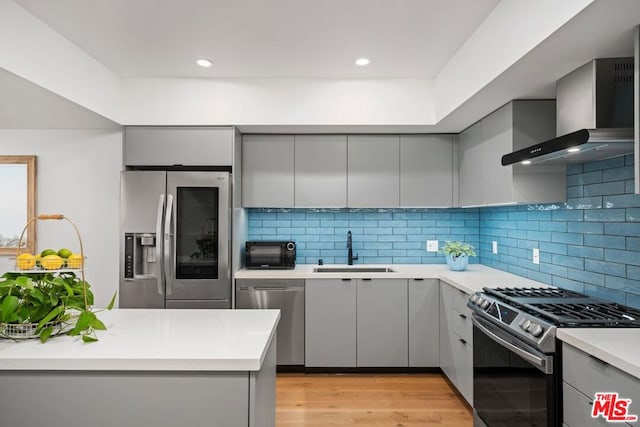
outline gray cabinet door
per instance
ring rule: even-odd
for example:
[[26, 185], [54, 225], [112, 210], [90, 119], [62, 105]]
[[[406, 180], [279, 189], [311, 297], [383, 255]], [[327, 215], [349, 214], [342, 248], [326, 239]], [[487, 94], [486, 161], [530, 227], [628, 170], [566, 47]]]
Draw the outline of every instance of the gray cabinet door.
[[458, 148], [459, 188], [459, 206], [471, 206], [478, 205], [483, 203], [483, 192], [487, 190], [483, 188], [482, 177], [483, 176], [482, 163], [483, 156], [481, 144], [482, 140], [482, 120], [463, 131], [459, 136]]
[[294, 137], [290, 135], [245, 135], [242, 141], [242, 194], [244, 207], [294, 207]]
[[452, 383], [456, 384], [456, 378], [455, 365], [453, 353], [453, 339], [454, 335], [452, 321], [453, 301], [452, 296], [453, 288], [442, 281], [440, 283], [440, 322], [439, 326], [440, 332], [439, 352], [440, 366], [442, 370]]
[[454, 383], [458, 390], [471, 406], [473, 403], [473, 351], [471, 343], [455, 334], [454, 333], [452, 342], [453, 348], [453, 353], [455, 368], [455, 377], [456, 379]]
[[482, 123], [480, 151], [481, 157], [477, 159], [481, 168], [481, 176], [476, 178], [480, 180], [482, 187], [481, 197], [482, 204], [496, 204], [509, 203], [513, 201], [513, 181], [512, 166], [502, 166], [501, 157], [513, 150], [513, 104], [509, 103], [483, 119]]
[[125, 127], [124, 138], [124, 161], [127, 166], [171, 166], [175, 165], [196, 166], [231, 166], [233, 158], [234, 129], [230, 127], [198, 127], [144, 126]]
[[347, 207], [347, 135], [302, 135], [295, 137], [295, 207]]
[[435, 279], [409, 279], [408, 283], [409, 335], [409, 367], [439, 367], [439, 321], [440, 315], [439, 311], [440, 301], [439, 281]]
[[400, 140], [400, 207], [449, 207], [453, 205], [453, 177], [454, 173], [453, 160], [453, 137], [449, 135], [401, 135]]
[[399, 136], [385, 135], [358, 135], [356, 136], [348, 136], [348, 165], [347, 169], [348, 185], [348, 207], [399, 207]]
[[358, 279], [357, 284], [357, 367], [408, 367], [408, 332], [407, 279]]
[[305, 281], [305, 367], [356, 367], [356, 280], [326, 279], [314, 279]]

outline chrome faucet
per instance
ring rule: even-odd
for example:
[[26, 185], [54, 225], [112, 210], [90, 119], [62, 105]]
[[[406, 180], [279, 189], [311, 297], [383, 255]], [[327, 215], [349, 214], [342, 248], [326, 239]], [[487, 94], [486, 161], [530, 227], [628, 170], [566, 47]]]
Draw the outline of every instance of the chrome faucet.
[[348, 231], [347, 235], [347, 239], [348, 259], [348, 265], [353, 265], [353, 260], [358, 260], [358, 256], [353, 256], [352, 245], [352, 232]]

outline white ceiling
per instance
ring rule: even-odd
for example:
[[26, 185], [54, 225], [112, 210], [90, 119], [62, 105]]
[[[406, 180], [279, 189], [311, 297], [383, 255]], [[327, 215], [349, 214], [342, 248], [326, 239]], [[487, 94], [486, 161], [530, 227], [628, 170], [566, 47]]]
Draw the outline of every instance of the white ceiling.
[[[494, 8], [499, 0], [193, 0], [168, 1], [146, 0], [15, 0], [18, 4], [121, 77], [206, 78], [433, 78]], [[208, 69], [197, 67], [194, 62], [199, 56], [214, 60], [214, 66]], [[371, 58], [369, 67], [356, 67], [352, 61], [361, 56]]]
[[[526, 11], [527, 0], [428, 0], [57, 0], [14, 0], [9, 2], [42, 27], [47, 26], [78, 47], [77, 51], [89, 55], [124, 81], [128, 78], [174, 78], [178, 85], [217, 79], [277, 79], [284, 84], [295, 79], [362, 79], [381, 82], [439, 79], [450, 76], [445, 66], [487, 27], [504, 7]], [[590, 5], [521, 56], [515, 56], [509, 66], [482, 86], [438, 123], [421, 125], [419, 120], [408, 121], [411, 125], [380, 121], [380, 125], [334, 125], [340, 121], [329, 120], [322, 124], [271, 121], [238, 123], [243, 131], [372, 132], [458, 132], [509, 100], [536, 97], [554, 97], [555, 80], [593, 58], [633, 55], [633, 28], [640, 23], [640, 0], [562, 0], [568, 3]], [[63, 90], [55, 79], [38, 81], [18, 67], [13, 74], [0, 67], [0, 128], [108, 127], [116, 124], [89, 110], [94, 109], [122, 123], [111, 111], [77, 99], [77, 93]], [[465, 82], [487, 71], [485, 65], [500, 58], [491, 51], [492, 40], [485, 40], [484, 49], [471, 51], [461, 76]], [[176, 102], [175, 108], [187, 115], [204, 112], [199, 124], [210, 124], [206, 109], [191, 110]], [[558, 7], [548, 0], [538, 8], [553, 16], [559, 16]], [[214, 67], [203, 69], [194, 64], [195, 59], [204, 56], [213, 59]], [[368, 56], [373, 62], [366, 68], [353, 66], [353, 60], [360, 56]], [[220, 93], [212, 91], [205, 100], [216, 104]], [[172, 101], [170, 93], [160, 108], [162, 113]], [[424, 91], [415, 89], [415, 100], [425, 99]], [[63, 75], [64, 67], [49, 70], [54, 76]], [[495, 46], [509, 45], [508, 40], [495, 39]], [[111, 91], [118, 86], [102, 86], [91, 81], [96, 87]], [[21, 49], [19, 40], [8, 47]], [[403, 114], [402, 105], [391, 105]], [[385, 102], [390, 99], [386, 94], [378, 101]], [[83, 79], [83, 71], [72, 75]]]

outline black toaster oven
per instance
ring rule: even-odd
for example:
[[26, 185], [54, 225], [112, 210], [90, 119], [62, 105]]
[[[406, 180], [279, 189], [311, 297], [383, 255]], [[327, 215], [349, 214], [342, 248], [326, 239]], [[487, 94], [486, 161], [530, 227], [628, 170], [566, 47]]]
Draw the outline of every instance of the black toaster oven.
[[291, 269], [295, 268], [296, 256], [296, 244], [292, 241], [247, 241], [245, 247], [245, 265], [247, 269]]

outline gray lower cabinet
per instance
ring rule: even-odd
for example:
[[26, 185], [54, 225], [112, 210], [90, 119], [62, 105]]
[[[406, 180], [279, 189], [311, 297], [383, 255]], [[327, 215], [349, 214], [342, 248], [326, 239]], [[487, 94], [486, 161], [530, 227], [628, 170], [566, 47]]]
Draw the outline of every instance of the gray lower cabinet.
[[356, 279], [313, 279], [305, 281], [305, 367], [356, 367]]
[[357, 279], [357, 367], [406, 367], [408, 363], [408, 332], [407, 279]]
[[406, 279], [306, 279], [305, 308], [305, 366], [310, 367], [408, 367], [408, 288]]
[[454, 150], [453, 135], [400, 135], [400, 207], [446, 207], [453, 206], [454, 162], [453, 154]]
[[408, 279], [408, 310], [409, 320], [408, 324], [409, 340], [409, 367], [440, 367], [439, 334], [440, 317], [439, 312], [440, 287], [438, 279]]
[[[617, 392], [620, 398], [631, 399], [632, 403], [630, 407], [631, 414], [640, 415], [640, 380], [564, 342], [562, 346], [563, 355], [562, 359], [563, 387], [563, 422], [569, 427], [598, 426], [613, 425], [601, 417], [597, 418], [591, 418], [591, 411], [596, 392]], [[632, 423], [614, 423], [620, 425], [627, 425], [640, 426], [640, 420]]]
[[440, 366], [443, 371], [469, 404], [473, 406], [473, 354], [472, 327], [470, 321], [470, 313], [466, 305], [468, 294], [440, 281]]
[[347, 194], [349, 207], [399, 207], [399, 135], [349, 135], [348, 140]]
[[242, 141], [242, 207], [294, 207], [294, 135], [244, 135]]

